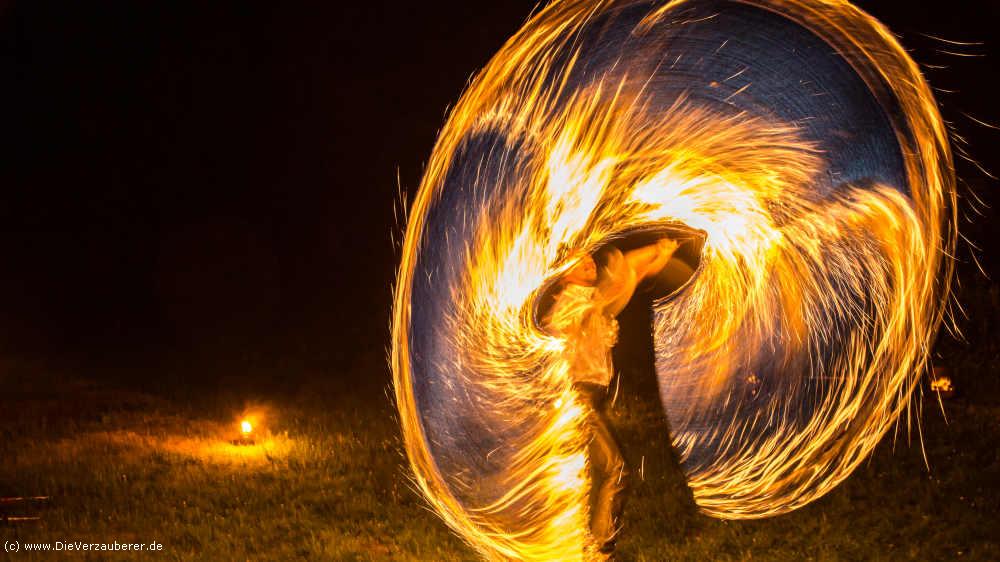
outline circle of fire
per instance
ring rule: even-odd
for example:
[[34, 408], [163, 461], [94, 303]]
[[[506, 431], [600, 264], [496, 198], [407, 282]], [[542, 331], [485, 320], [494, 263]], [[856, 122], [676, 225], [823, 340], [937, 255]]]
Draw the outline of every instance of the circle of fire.
[[489, 559], [600, 559], [589, 533], [585, 411], [573, 392], [562, 340], [537, 325], [537, 301], [574, 255], [642, 229], [696, 230], [706, 237], [697, 271], [680, 292], [654, 303], [654, 342], [661, 398], [689, 485], [702, 512], [720, 518], [759, 518], [794, 510], [822, 496], [850, 474], [906, 410], [925, 367], [931, 340], [941, 322], [952, 273], [946, 256], [956, 243], [954, 175], [945, 127], [921, 72], [884, 26], [843, 0], [685, 0], [671, 1], [556, 1], [529, 20], [473, 80], [442, 129], [410, 214], [394, 301], [392, 360], [397, 406], [414, 481], [435, 511], [467, 542]]

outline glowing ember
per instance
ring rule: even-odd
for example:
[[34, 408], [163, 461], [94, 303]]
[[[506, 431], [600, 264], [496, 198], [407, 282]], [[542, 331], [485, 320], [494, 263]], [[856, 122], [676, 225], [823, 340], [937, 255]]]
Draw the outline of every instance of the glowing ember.
[[930, 387], [932, 391], [937, 393], [946, 398], [953, 396], [955, 389], [952, 380], [949, 375], [943, 374], [943, 369], [935, 368], [932, 375]]
[[945, 127], [918, 68], [884, 26], [841, 0], [752, 0], [741, 2], [687, 0], [660, 3], [556, 1], [531, 19], [474, 80], [443, 128], [411, 211], [395, 295], [392, 358], [399, 416], [415, 482], [436, 512], [464, 539], [488, 558], [555, 560], [601, 558], [588, 531], [587, 414], [572, 392], [565, 339], [542, 331], [535, 321], [545, 289], [572, 266], [572, 257], [639, 230], [681, 230], [706, 237], [696, 273], [677, 295], [654, 305], [655, 353], [663, 405], [695, 500], [705, 513], [724, 518], [757, 518], [787, 512], [822, 496], [854, 471], [909, 405], [950, 290], [951, 264], [943, 258], [954, 246], [954, 180]]
[[950, 392], [954, 390], [951, 379], [947, 377], [941, 377], [934, 379], [931, 383], [931, 390], [939, 392]]
[[240, 431], [244, 437], [249, 437], [253, 430], [253, 426], [249, 420], [242, 420], [240, 423]]

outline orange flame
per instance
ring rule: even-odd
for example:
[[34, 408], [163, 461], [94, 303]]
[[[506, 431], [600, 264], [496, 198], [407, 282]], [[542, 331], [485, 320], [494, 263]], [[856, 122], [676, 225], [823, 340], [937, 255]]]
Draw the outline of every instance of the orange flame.
[[[673, 226], [705, 232], [706, 240], [698, 275], [677, 299], [656, 305], [657, 360], [669, 378], [690, 377], [694, 389], [684, 420], [695, 420], [740, 368], [744, 356], [782, 334], [779, 362], [793, 363], [834, 336], [845, 342], [814, 374], [835, 378], [804, 423], [793, 419], [791, 398], [776, 400], [766, 421], [771, 429], [759, 439], [744, 439], [747, 426], [722, 426], [712, 435], [723, 451], [713, 462], [689, 471], [689, 484], [702, 511], [718, 517], [753, 518], [787, 512], [820, 497], [846, 478], [866, 457], [907, 406], [926, 363], [929, 342], [941, 322], [951, 276], [951, 264], [943, 257], [954, 247], [954, 180], [946, 132], [927, 84], [893, 36], [871, 17], [842, 0], [757, 0], [745, 2], [779, 14], [811, 31], [846, 57], [880, 103], [891, 103], [909, 194], [889, 185], [850, 186], [823, 200], [810, 190], [826, 170], [825, 153], [796, 126], [774, 117], [722, 111], [682, 95], [665, 111], [649, 111], [644, 80], [599, 77], [578, 88], [567, 85], [570, 72], [582, 63], [573, 44], [595, 15], [635, 3], [556, 1], [531, 19], [474, 80], [443, 127], [414, 203], [405, 238], [394, 304], [392, 363], [401, 426], [415, 483], [437, 514], [483, 556], [491, 559], [572, 560], [601, 558], [588, 529], [585, 409], [572, 393], [565, 340], [540, 331], [534, 321], [536, 301], [545, 285], [569, 267], [567, 249], [588, 250], [637, 228]], [[437, 329], [455, 355], [441, 369], [455, 369], [472, 400], [453, 407], [474, 410], [498, 425], [513, 428], [511, 442], [502, 444], [505, 464], [490, 480], [489, 494], [476, 495], [475, 475], [442, 472], [415, 394], [410, 322], [415, 271], [430, 208], [440, 195], [457, 153], [468, 135], [500, 130], [531, 145], [535, 160], [509, 174], [518, 184], [518, 201], [489, 202], [492, 219], [479, 226], [449, 294], [449, 306]], [[676, 22], [693, 0], [652, 7], [632, 35]], [[673, 442], [686, 459], [704, 437], [680, 425]]]

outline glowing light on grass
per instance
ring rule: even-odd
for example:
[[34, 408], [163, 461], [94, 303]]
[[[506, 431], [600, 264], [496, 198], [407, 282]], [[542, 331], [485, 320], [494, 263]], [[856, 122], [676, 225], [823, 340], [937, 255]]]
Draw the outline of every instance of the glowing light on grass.
[[721, 518], [755, 518], [783, 513], [817, 499], [849, 475], [906, 409], [927, 360], [927, 347], [942, 318], [952, 270], [944, 256], [954, 246], [954, 180], [946, 132], [926, 82], [892, 35], [869, 16], [841, 0], [555, 2], [531, 19], [471, 83], [441, 132], [410, 214], [395, 298], [392, 360], [401, 425], [415, 482], [440, 517], [486, 558], [553, 560], [601, 558], [589, 534], [586, 411], [573, 397], [569, 372], [570, 344], [537, 327], [538, 305], [548, 285], [570, 267], [573, 256], [638, 230], [669, 228], [705, 236], [699, 269], [679, 294], [654, 304], [657, 371], [663, 403], [689, 484], [702, 511]]
[[295, 444], [295, 440], [283, 435], [277, 435], [242, 443], [238, 440], [194, 436], [188, 437], [172, 436], [157, 445], [168, 451], [198, 459], [210, 463], [222, 465], [233, 465], [264, 466], [282, 461], [289, 456]]

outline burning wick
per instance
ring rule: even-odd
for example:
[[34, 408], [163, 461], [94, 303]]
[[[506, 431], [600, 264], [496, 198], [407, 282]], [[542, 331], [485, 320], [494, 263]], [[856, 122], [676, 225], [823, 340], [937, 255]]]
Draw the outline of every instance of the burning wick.
[[253, 429], [252, 423], [249, 420], [245, 419], [240, 422], [239, 426], [241, 435], [239, 439], [233, 441], [232, 443], [236, 445], [253, 445], [255, 442], [252, 435]]

